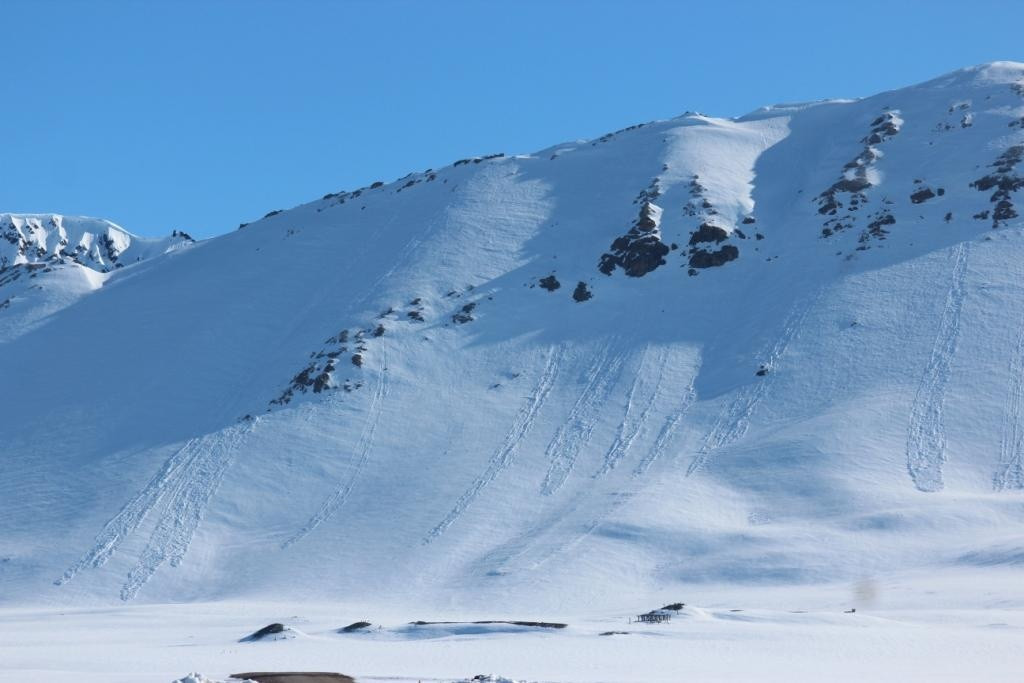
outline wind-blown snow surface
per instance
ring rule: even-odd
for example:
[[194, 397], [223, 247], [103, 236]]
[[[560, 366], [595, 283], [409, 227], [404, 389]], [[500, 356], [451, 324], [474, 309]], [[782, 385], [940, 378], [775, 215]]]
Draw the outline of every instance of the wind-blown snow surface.
[[1024, 323], [1024, 64], [994, 63], [861, 100], [775, 106], [731, 121], [690, 114], [523, 156], [480, 157], [376, 187], [335, 194], [247, 225], [236, 232], [103, 274], [86, 262], [89, 296], [37, 293], [43, 316], [20, 322], [17, 299], [0, 309], [0, 433], [4, 446], [0, 484], [0, 600], [9, 605], [171, 601], [359, 599], [390, 606], [465, 607], [497, 615], [529, 609], [567, 610], [635, 599], [637, 607], [712, 585], [816, 584], [903, 572], [1019, 571], [1024, 559], [1024, 421], [1022, 378]]

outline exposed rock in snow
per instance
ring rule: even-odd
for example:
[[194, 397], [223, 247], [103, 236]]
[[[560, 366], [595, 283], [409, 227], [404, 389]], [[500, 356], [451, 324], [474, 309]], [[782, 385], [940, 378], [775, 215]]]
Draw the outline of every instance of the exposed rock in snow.
[[336, 194], [252, 222], [245, 229], [192, 246], [186, 235], [144, 241], [107, 222], [45, 215], [0, 217], [0, 375], [2, 600], [175, 602], [271, 596], [276, 600], [362, 597], [374, 604], [433, 600], [462, 617], [525, 601], [592, 606], [596, 596], [691, 596], [696, 585], [853, 583], [864, 575], [913, 569], [938, 574], [981, 559], [1012, 567], [1024, 519], [1013, 498], [1024, 486], [1024, 350], [1024, 230], [1019, 207], [1024, 66], [1002, 62], [863, 99], [774, 106], [732, 120], [692, 114], [528, 155], [470, 159], [379, 185]]

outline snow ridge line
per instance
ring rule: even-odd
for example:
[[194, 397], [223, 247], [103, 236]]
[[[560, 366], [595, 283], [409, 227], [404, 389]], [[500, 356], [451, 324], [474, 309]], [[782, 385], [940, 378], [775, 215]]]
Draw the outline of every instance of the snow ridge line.
[[98, 568], [105, 564], [125, 539], [134, 533], [178, 479], [182, 470], [187, 469], [198, 455], [201, 439], [195, 438], [190, 440], [170, 457], [147, 485], [112, 518], [106, 523], [94, 541], [94, 546], [75, 564], [53, 583], [59, 586], [70, 581], [80, 571], [87, 568]]
[[993, 477], [993, 486], [996, 491], [1024, 489], [1024, 433], [1024, 319], [1020, 326], [1016, 348], [1009, 364], [1010, 387], [1003, 422], [1002, 436], [1000, 446], [1000, 468]]
[[802, 326], [807, 315], [823, 294], [823, 290], [819, 290], [798, 300], [793, 306], [785, 322], [781, 333], [763, 356], [762, 367], [767, 370], [767, 376], [741, 389], [735, 399], [721, 411], [698, 452], [690, 463], [685, 476], [689, 477], [706, 467], [717, 450], [733, 443], [743, 437], [749, 427], [751, 416], [772, 385], [775, 374], [775, 367]]
[[666, 362], [664, 350], [660, 354], [659, 370], [654, 387], [644, 399], [643, 406], [640, 410], [639, 415], [635, 415], [634, 405], [637, 400], [637, 394], [643, 375], [643, 367], [647, 360], [650, 353], [650, 346], [644, 348], [639, 365], [628, 392], [626, 411], [615, 438], [605, 455], [603, 463], [599, 469], [592, 477], [596, 478], [606, 475], [614, 469], [627, 454], [646, 423], [658, 396], [663, 374], [661, 370]]
[[666, 451], [683, 419], [696, 400], [696, 391], [695, 386], [696, 374], [695, 372], [683, 394], [677, 407], [666, 419], [651, 449], [637, 465], [633, 473], [634, 477], [643, 476], [650, 468]]
[[947, 294], [942, 316], [930, 355], [911, 407], [906, 447], [908, 472], [918, 490], [925, 492], [935, 492], [944, 489], [943, 468], [946, 461], [946, 438], [943, 419], [943, 407], [946, 387], [951, 373], [951, 364], [957, 348], [961, 313], [966, 294], [965, 285], [969, 245], [962, 243], [953, 250], [954, 265], [951, 285]]
[[124, 602], [133, 599], [164, 562], [169, 560], [172, 568], [180, 565], [210, 501], [219, 486], [224, 474], [233, 462], [233, 455], [245, 435], [251, 431], [255, 423], [230, 426], [225, 431], [202, 437], [193, 448], [198, 453], [181, 472], [169, 489], [170, 495], [146, 546], [122, 587], [120, 597]]
[[540, 489], [543, 495], [550, 495], [558, 491], [564, 484], [573, 470], [581, 448], [588, 442], [596, 424], [596, 412], [609, 397], [621, 373], [627, 355], [621, 350], [610, 356], [609, 346], [606, 346], [587, 370], [585, 385], [570, 411], [569, 415], [557, 431], [545, 451], [545, 457], [550, 458], [550, 465]]
[[380, 421], [384, 403], [390, 391], [387, 369], [386, 355], [382, 355], [380, 378], [371, 401], [368, 417], [354, 451], [358, 454], [354, 469], [348, 479], [340, 484], [302, 528], [284, 542], [280, 548], [286, 549], [307, 536], [344, 506], [369, 457], [374, 441], [375, 434]]
[[439, 537], [453, 524], [457, 521], [482, 490], [495, 480], [500, 472], [512, 463], [519, 446], [531, 429], [539, 413], [552, 389], [558, 373], [563, 350], [559, 345], [549, 349], [545, 364], [535, 388], [527, 400], [527, 405], [520, 411], [499, 447], [491, 457], [486, 469], [459, 498], [449, 513], [424, 538], [423, 543], [427, 544]]

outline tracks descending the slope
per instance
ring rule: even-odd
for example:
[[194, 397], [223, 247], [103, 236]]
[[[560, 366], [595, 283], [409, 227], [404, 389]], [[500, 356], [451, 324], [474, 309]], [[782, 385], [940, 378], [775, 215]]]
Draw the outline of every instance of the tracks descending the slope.
[[122, 543], [136, 532], [148, 516], [155, 513], [158, 517], [146, 547], [131, 570], [121, 592], [122, 600], [131, 600], [165, 560], [178, 567], [183, 559], [209, 502], [228, 468], [240, 443], [259, 421], [253, 421], [231, 426], [218, 432], [190, 440], [169, 458], [148, 484], [107, 523], [96, 538], [93, 547], [54, 583], [61, 586], [71, 580], [83, 569], [100, 567], [114, 554]]
[[633, 476], [643, 476], [667, 450], [687, 413], [696, 400], [696, 392], [694, 383], [696, 379], [696, 372], [679, 398], [676, 407], [667, 417], [653, 445], [634, 469]]
[[613, 342], [605, 346], [586, 370], [584, 387], [573, 405], [567, 418], [559, 428], [545, 450], [545, 455], [550, 464], [541, 486], [541, 494], [548, 495], [555, 493], [563, 486], [573, 470], [581, 448], [589, 441], [600, 411], [619, 380], [626, 357], [625, 350], [612, 351]]
[[[666, 353], [664, 349], [659, 349], [656, 353], [651, 351], [650, 347], [645, 347], [628, 393], [626, 411], [615, 438], [605, 455], [601, 466], [593, 477], [599, 477], [607, 475], [628, 455], [632, 446], [646, 424], [658, 398], [662, 380]], [[650, 357], [657, 356], [652, 362], [657, 368], [653, 383], [645, 369]]]
[[560, 345], [549, 348], [543, 369], [533, 390], [527, 398], [527, 404], [519, 412], [501, 444], [491, 457], [485, 470], [467, 489], [459, 498], [446, 516], [428, 533], [423, 542], [429, 543], [439, 537], [457, 521], [482, 491], [496, 479], [499, 474], [511, 464], [520, 445], [533, 426], [552, 389], [557, 376], [564, 351]]
[[281, 544], [282, 549], [286, 549], [307, 536], [343, 507], [368, 460], [374, 444], [374, 439], [381, 417], [384, 404], [390, 391], [388, 376], [387, 355], [382, 354], [379, 378], [367, 412], [367, 418], [354, 451], [356, 459], [351, 473], [323, 503], [302, 528]]
[[180, 474], [198, 454], [197, 448], [201, 439], [191, 439], [170, 457], [149, 483], [112, 518], [105, 525], [94, 541], [93, 547], [76, 563], [69, 568], [54, 584], [62, 585], [71, 580], [83, 569], [101, 567], [113, 555], [124, 540], [135, 532], [152, 510], [159, 504]]
[[911, 406], [906, 447], [908, 472], [918, 490], [925, 492], [934, 492], [944, 489], [943, 468], [946, 461], [946, 439], [943, 415], [945, 392], [951, 372], [951, 364], [957, 348], [961, 314], [966, 294], [965, 285], [969, 247], [965, 242], [954, 247], [952, 255], [953, 262], [951, 283], [947, 295], [940, 323], [928, 361]]
[[126, 601], [132, 599], [165, 561], [170, 561], [171, 566], [180, 566], [209, 502], [230, 465], [242, 439], [252, 428], [253, 423], [245, 423], [201, 438], [195, 448], [197, 455], [171, 486], [169, 496], [146, 546], [121, 589], [121, 599]]
[[1003, 420], [1000, 448], [1000, 461], [998, 469], [993, 478], [993, 486], [996, 491], [1024, 489], [1024, 319], [1018, 327], [1018, 340], [1009, 364], [1010, 385]]
[[825, 290], [819, 289], [797, 300], [789, 312], [780, 334], [759, 356], [759, 363], [768, 372], [765, 376], [739, 390], [738, 394], [720, 413], [706, 436], [702, 445], [688, 467], [686, 477], [691, 476], [706, 467], [719, 449], [728, 446], [743, 437], [749, 427], [750, 418], [773, 384], [778, 364], [792, 341], [799, 332], [809, 312], [814, 308]]

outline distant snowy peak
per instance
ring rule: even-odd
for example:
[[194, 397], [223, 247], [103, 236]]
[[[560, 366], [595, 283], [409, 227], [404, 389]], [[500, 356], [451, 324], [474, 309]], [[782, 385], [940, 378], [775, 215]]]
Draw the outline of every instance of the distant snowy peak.
[[16, 265], [76, 263], [102, 273], [176, 249], [195, 242], [186, 232], [174, 231], [170, 237], [157, 239], [137, 237], [110, 221], [85, 217], [73, 217], [56, 214], [20, 214], [2, 213], [0, 217], [0, 271]]
[[56, 312], [73, 304], [83, 296], [99, 289], [115, 270], [191, 245], [194, 241], [187, 233], [176, 231], [166, 238], [144, 238], [132, 234], [110, 221], [95, 218], [63, 216], [58, 214], [22, 214], [0, 213], [0, 343], [6, 343], [32, 330]]
[[715, 584], [843, 584], [886, 572], [1020, 564], [1024, 532], [1024, 154], [1024, 65], [998, 62], [861, 99], [781, 106], [735, 120], [688, 114], [522, 155], [489, 154], [322, 197], [190, 248], [187, 234], [147, 241], [99, 219], [0, 215], [0, 376], [13, 390], [0, 393], [0, 471], [0, 583], [0, 601], [284, 599], [365, 595], [372, 604], [428, 602], [478, 613], [500, 605], [590, 603], [603, 594], [638, 605]]

